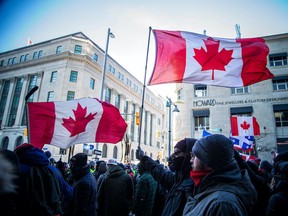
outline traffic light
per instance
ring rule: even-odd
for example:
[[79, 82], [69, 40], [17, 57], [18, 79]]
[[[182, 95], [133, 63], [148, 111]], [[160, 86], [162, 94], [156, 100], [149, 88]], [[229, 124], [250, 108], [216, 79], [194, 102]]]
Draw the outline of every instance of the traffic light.
[[27, 137], [28, 135], [28, 130], [29, 129], [25, 128], [23, 134], [24, 137]]
[[136, 125], [140, 125], [140, 116], [139, 112], [137, 112], [135, 113], [136, 119]]

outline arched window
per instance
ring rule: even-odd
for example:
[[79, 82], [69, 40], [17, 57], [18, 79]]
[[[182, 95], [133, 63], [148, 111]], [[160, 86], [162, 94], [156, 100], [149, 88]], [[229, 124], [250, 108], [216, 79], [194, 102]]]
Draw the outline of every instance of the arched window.
[[15, 148], [23, 143], [24, 140], [22, 136], [18, 136], [20, 137], [17, 137], [15, 144]]
[[113, 158], [117, 159], [117, 148], [118, 147], [114, 146], [113, 151]]
[[107, 158], [107, 145], [105, 144], [103, 144], [102, 151], [102, 158]]
[[3, 149], [8, 149], [9, 139], [7, 136], [3, 138], [1, 145]]

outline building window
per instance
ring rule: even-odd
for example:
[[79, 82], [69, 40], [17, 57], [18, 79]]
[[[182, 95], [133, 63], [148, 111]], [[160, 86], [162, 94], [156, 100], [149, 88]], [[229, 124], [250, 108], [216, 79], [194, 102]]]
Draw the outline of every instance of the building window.
[[29, 59], [29, 54], [26, 54], [25, 57], [25, 61], [28, 61]]
[[17, 63], [16, 58], [17, 57], [13, 57], [12, 61], [12, 65], [13, 64]]
[[252, 106], [248, 106], [246, 107], [232, 107], [230, 108], [230, 112], [231, 116], [252, 116], [253, 111], [253, 107]]
[[37, 59], [38, 52], [36, 50], [33, 55], [33, 59]]
[[117, 76], [119, 79], [119, 80], [123, 81], [124, 79], [124, 75], [120, 72], [118, 72]]
[[40, 50], [38, 53], [38, 58], [42, 58], [43, 54], [43, 50]]
[[4, 62], [6, 61], [2, 60], [0, 62], [0, 67], [3, 67], [4, 66]]
[[111, 103], [111, 89], [107, 87], [106, 86], [105, 97], [105, 101], [109, 103]]
[[57, 71], [53, 71], [52, 73], [51, 71], [50, 83], [52, 83], [56, 81], [57, 75]]
[[[36, 86], [37, 80], [37, 75], [32, 75], [30, 78], [29, 84], [28, 86], [27, 93], [33, 88]], [[21, 125], [23, 126], [27, 125], [26, 110], [27, 110], [25, 105], [24, 109], [24, 113], [22, 117]], [[34, 97], [34, 94], [33, 94], [28, 98], [27, 102], [32, 102]]]
[[119, 110], [120, 108], [120, 101], [121, 97], [120, 94], [116, 93], [115, 98], [115, 105]]
[[195, 125], [195, 131], [205, 130], [209, 130], [210, 129], [209, 122], [210, 111], [208, 110], [193, 110], [193, 113]]
[[76, 71], [71, 71], [70, 76], [70, 80], [68, 81], [73, 82], [77, 83], [75, 82], [77, 82], [78, 72]]
[[182, 88], [178, 90], [177, 91], [177, 101], [183, 100], [183, 89]]
[[126, 84], [131, 87], [132, 83], [130, 79], [126, 78]]
[[12, 58], [9, 58], [8, 61], [7, 65], [11, 65], [12, 63]]
[[[288, 127], [288, 104], [276, 104], [278, 105], [273, 105], [274, 114], [275, 118], [275, 121], [276, 127], [283, 127]], [[277, 131], [280, 133], [283, 133], [283, 136], [285, 132], [284, 128], [283, 129], [282, 131]], [[281, 134], [277, 134], [279, 135]]]
[[13, 126], [15, 122], [18, 108], [19, 103], [20, 99], [21, 92], [23, 84], [24, 78], [22, 77], [17, 79], [14, 93], [13, 97], [10, 111], [8, 121], [8, 126]]
[[91, 78], [90, 79], [90, 87], [93, 91], [94, 90], [95, 84], [95, 79]]
[[57, 46], [56, 50], [56, 54], [63, 52], [62, 51], [62, 46]]
[[275, 91], [288, 90], [288, 76], [284, 76], [282, 77], [277, 77], [273, 78], [272, 83], [273, 81], [273, 90]]
[[75, 92], [73, 91], [68, 91], [67, 96], [67, 101], [72, 100], [74, 100], [75, 96]]
[[195, 97], [206, 97], [208, 95], [207, 91], [207, 87], [206, 85], [202, 85], [198, 84], [200, 85], [194, 85], [194, 89]]
[[107, 145], [105, 144], [103, 144], [102, 151], [102, 158], [107, 158]]
[[21, 55], [20, 60], [20, 62], [24, 62], [25, 58], [25, 56], [23, 55]]
[[114, 146], [113, 149], [113, 158], [117, 159], [117, 153], [118, 151], [117, 146]]
[[277, 54], [270, 54], [269, 57], [270, 66], [272, 67], [275, 66], [280, 66], [287, 65], [287, 53], [279, 53]]
[[124, 103], [124, 120], [127, 121], [128, 119], [128, 114], [127, 116], [128, 112], [128, 108], [129, 102], [128, 103], [127, 98]]
[[54, 91], [49, 91], [48, 93], [47, 102], [49, 102], [53, 101], [54, 93]]
[[74, 53], [77, 54], [81, 54], [82, 50], [82, 46], [78, 45], [75, 45]]
[[231, 87], [231, 91], [232, 95], [239, 94], [245, 94], [249, 93], [249, 89], [248, 86], [244, 86], [246, 87], [232, 88]]
[[93, 60], [97, 62], [98, 60], [98, 55], [95, 53], [94, 52], [93, 59]]
[[1, 90], [2, 93], [0, 99], [0, 128], [1, 126], [4, 112], [7, 101], [10, 85], [10, 80], [5, 80]]

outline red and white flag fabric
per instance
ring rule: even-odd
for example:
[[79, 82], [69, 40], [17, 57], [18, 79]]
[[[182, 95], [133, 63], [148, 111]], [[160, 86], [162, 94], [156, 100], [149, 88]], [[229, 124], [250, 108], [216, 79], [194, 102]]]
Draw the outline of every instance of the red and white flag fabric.
[[114, 144], [122, 140], [126, 130], [127, 126], [117, 107], [105, 102], [103, 102], [95, 98], [81, 98], [83, 99], [55, 102], [28, 102], [29, 134], [30, 142], [34, 147], [42, 148], [46, 144], [50, 144], [61, 148], [66, 149], [75, 144], [84, 143], [93, 143], [97, 142], [104, 143], [112, 143]]
[[152, 85], [166, 83], [185, 83], [200, 84], [227, 87], [240, 87], [247, 86], [265, 80], [275, 77], [267, 68], [267, 56], [269, 52], [269, 47], [265, 44], [265, 40], [261, 38], [231, 39], [211, 37], [204, 35], [189, 32], [179, 31], [173, 31], [153, 30], [156, 42], [156, 57], [153, 71], [147, 85]]
[[27, 41], [27, 46], [34, 44], [33, 43], [31, 39], [30, 40], [30, 36]]
[[235, 116], [231, 117], [230, 116], [231, 128], [231, 132], [233, 137], [236, 136], [243, 137], [247, 136], [251, 136], [260, 135], [260, 127], [255, 117], [251, 116]]

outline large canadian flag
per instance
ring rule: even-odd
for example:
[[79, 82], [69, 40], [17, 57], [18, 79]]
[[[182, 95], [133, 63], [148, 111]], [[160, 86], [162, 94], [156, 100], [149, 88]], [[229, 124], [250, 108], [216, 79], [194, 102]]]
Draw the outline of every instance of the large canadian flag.
[[228, 87], [240, 87], [247, 86], [265, 80], [275, 77], [267, 68], [267, 56], [269, 52], [269, 47], [265, 44], [265, 40], [261, 38], [231, 39], [212, 37], [195, 33], [180, 31], [175, 31], [153, 30], [156, 41], [156, 57], [153, 71], [147, 85], [152, 85], [164, 83], [186, 83], [210, 85]]
[[30, 143], [35, 147], [42, 148], [46, 144], [50, 144], [61, 148], [66, 149], [75, 144], [84, 143], [88, 142], [93, 143], [97, 142], [104, 143], [116, 143], [122, 140], [126, 130], [127, 126], [117, 107], [105, 102], [103, 102], [95, 98], [84, 98], [76, 100], [55, 102], [28, 102], [28, 110], [29, 132]]
[[231, 125], [231, 130], [232, 136], [240, 136], [240, 137], [260, 135], [260, 127], [255, 117], [251, 116], [238, 116], [236, 117], [230, 117]]

